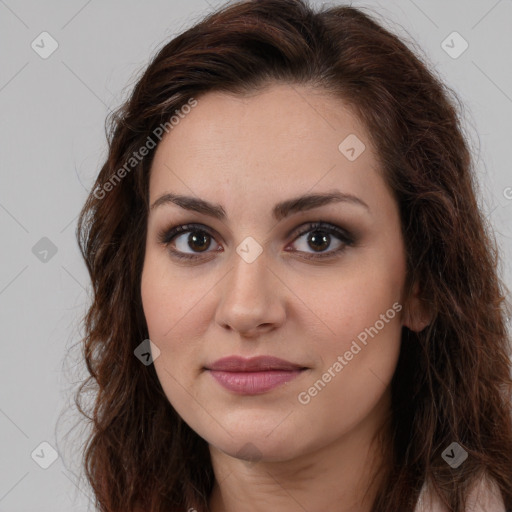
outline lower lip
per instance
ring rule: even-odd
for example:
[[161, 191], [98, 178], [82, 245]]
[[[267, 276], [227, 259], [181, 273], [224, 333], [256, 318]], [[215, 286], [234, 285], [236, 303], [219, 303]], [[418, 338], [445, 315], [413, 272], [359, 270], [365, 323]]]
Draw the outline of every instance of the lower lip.
[[248, 395], [259, 394], [269, 391], [283, 384], [292, 380], [301, 374], [304, 370], [292, 370], [288, 371], [282, 370], [260, 371], [250, 372], [234, 372], [209, 370], [209, 373], [225, 388], [236, 393]]

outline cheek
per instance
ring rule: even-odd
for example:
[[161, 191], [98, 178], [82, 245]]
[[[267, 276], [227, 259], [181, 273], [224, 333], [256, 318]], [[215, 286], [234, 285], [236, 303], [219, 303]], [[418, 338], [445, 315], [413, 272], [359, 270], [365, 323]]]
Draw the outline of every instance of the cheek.
[[148, 251], [141, 278], [141, 297], [150, 339], [160, 349], [160, 355], [154, 362], [156, 371], [163, 388], [169, 399], [174, 403], [181, 400], [180, 393], [183, 388], [190, 388], [205, 362], [197, 356], [201, 353], [201, 341], [208, 326], [207, 302], [204, 298], [206, 287], [191, 285], [190, 278], [185, 276], [186, 272], [176, 273], [171, 263], [157, 251]]
[[163, 390], [169, 401], [180, 414], [190, 406], [190, 395], [184, 390], [189, 388], [194, 374], [184, 368], [191, 369], [193, 352], [192, 334], [187, 331], [191, 321], [185, 311], [192, 309], [189, 304], [189, 293], [185, 296], [176, 293], [176, 284], [168, 274], [170, 265], [154, 254], [147, 253], [141, 279], [141, 294], [144, 314], [148, 328], [149, 338], [160, 349], [160, 354], [154, 361], [154, 367]]
[[204, 293], [202, 287], [190, 286], [190, 281], [183, 271], [180, 276], [174, 272], [173, 267], [166, 255], [149, 249], [146, 256], [141, 279], [141, 294], [143, 309], [151, 339], [162, 349], [171, 344], [176, 344], [182, 333], [198, 325], [196, 321], [202, 317], [199, 313], [202, 306], [200, 299]]
[[[302, 388], [297, 398], [306, 416], [315, 418], [315, 424], [308, 427], [311, 432], [320, 430], [328, 438], [334, 438], [342, 431], [346, 432], [353, 428], [372, 412], [381, 400], [395, 372], [400, 351], [402, 326], [399, 288], [391, 288], [388, 281], [383, 280], [378, 287], [360, 287], [356, 277], [350, 286], [346, 281], [342, 291], [332, 292], [330, 299], [324, 301], [324, 319], [329, 328], [328, 334], [318, 338], [315, 348], [320, 363]], [[339, 421], [333, 422], [335, 416]]]
[[143, 309], [149, 333], [149, 337], [161, 349], [167, 333], [171, 330], [175, 319], [175, 313], [177, 305], [165, 285], [164, 281], [156, 278], [154, 270], [144, 271], [141, 283], [141, 293]]
[[[309, 322], [303, 322], [304, 327], [321, 325], [324, 339], [336, 349], [342, 349], [362, 332], [378, 323], [379, 330], [388, 331], [391, 324], [396, 324], [399, 336], [401, 320], [401, 302], [403, 283], [405, 270], [402, 266], [402, 262], [398, 260], [389, 265], [376, 262], [350, 267], [350, 272], [342, 270], [332, 273], [323, 280], [316, 280], [313, 287], [310, 280], [304, 280], [295, 290], [299, 297], [303, 297], [309, 308]], [[382, 329], [382, 320], [386, 328]], [[381, 315], [385, 316], [381, 321]]]
[[[305, 327], [321, 322], [323, 335], [316, 335], [315, 349], [320, 363], [308, 383], [313, 396], [322, 394], [322, 398], [314, 399], [319, 408], [332, 401], [333, 406], [340, 408], [339, 412], [356, 411], [367, 412], [377, 401], [391, 380], [397, 365], [401, 342], [403, 304], [401, 304], [402, 292], [405, 275], [405, 257], [401, 251], [385, 251], [381, 248], [346, 264], [349, 270], [334, 273], [319, 286], [317, 280], [313, 292], [309, 282], [303, 281], [300, 292], [312, 306], [309, 319], [302, 322]], [[315, 334], [310, 330], [310, 338]], [[387, 254], [387, 259], [381, 256]]]

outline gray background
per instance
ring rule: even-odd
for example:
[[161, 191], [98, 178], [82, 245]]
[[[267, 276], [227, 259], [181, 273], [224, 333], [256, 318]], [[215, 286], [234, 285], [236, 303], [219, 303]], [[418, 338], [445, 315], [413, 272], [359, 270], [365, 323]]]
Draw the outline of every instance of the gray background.
[[[84, 376], [79, 348], [71, 349], [80, 339], [80, 320], [91, 296], [88, 277], [75, 240], [76, 217], [106, 154], [104, 122], [107, 113], [125, 100], [136, 79], [158, 47], [223, 2], [211, 0], [90, 1], [46, 1], [0, 0], [0, 106], [1, 110], [0, 223], [2, 242], [0, 273], [0, 315], [2, 330], [2, 355], [0, 362], [0, 511], [29, 511], [48, 512], [93, 510], [88, 505], [89, 488], [79, 482], [80, 428], [74, 430], [66, 440], [67, 430], [77, 423], [77, 413], [68, 409], [77, 382]], [[419, 45], [424, 56], [465, 103], [465, 125], [472, 144], [481, 190], [481, 206], [495, 229], [497, 240], [502, 249], [502, 274], [507, 287], [512, 288], [510, 257], [512, 250], [512, 177], [510, 171], [512, 123], [512, 0], [398, 0], [356, 2], [352, 5], [372, 7], [386, 19], [388, 28]], [[470, 44], [467, 50], [454, 59], [441, 47], [444, 40], [455, 30]], [[45, 60], [30, 46], [34, 40], [47, 52], [51, 41], [37, 37], [45, 30], [58, 42], [58, 49]], [[58, 458], [45, 470], [38, 464], [50, 462], [51, 449], [39, 445], [46, 440], [58, 453]], [[461, 40], [447, 41], [454, 52], [461, 48]]]

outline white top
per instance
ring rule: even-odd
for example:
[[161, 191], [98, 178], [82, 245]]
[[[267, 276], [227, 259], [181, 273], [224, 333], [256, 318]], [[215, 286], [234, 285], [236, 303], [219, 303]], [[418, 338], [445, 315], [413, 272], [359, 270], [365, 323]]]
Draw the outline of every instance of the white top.
[[[478, 485], [471, 491], [467, 501], [467, 505], [466, 512], [507, 512], [498, 486], [495, 483], [488, 480], [481, 479]], [[428, 494], [426, 484], [421, 489], [419, 500], [414, 512], [450, 512], [447, 508], [443, 506], [437, 495]]]

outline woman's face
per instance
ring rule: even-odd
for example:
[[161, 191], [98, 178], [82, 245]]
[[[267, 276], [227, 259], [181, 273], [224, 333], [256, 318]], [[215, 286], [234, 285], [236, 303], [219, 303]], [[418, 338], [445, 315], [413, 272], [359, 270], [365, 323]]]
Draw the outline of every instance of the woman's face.
[[[141, 291], [150, 338], [161, 352], [153, 363], [168, 400], [187, 424], [211, 445], [235, 457], [246, 451], [263, 460], [286, 460], [321, 449], [367, 424], [375, 425], [389, 406], [389, 384], [397, 364], [404, 313], [405, 254], [397, 206], [381, 175], [375, 153], [361, 124], [341, 100], [310, 88], [280, 84], [246, 97], [211, 92], [197, 99], [197, 105], [174, 126], [157, 148], [150, 176], [150, 209]], [[248, 358], [272, 355], [296, 366], [265, 365], [247, 369], [227, 365], [214, 372], [214, 362], [229, 356]], [[334, 194], [339, 194], [342, 200], [293, 201], [301, 196]], [[185, 231], [161, 241], [173, 227], [194, 223]], [[167, 194], [191, 197], [174, 203]], [[307, 225], [322, 221], [321, 228]], [[180, 259], [177, 254], [196, 258]]]

